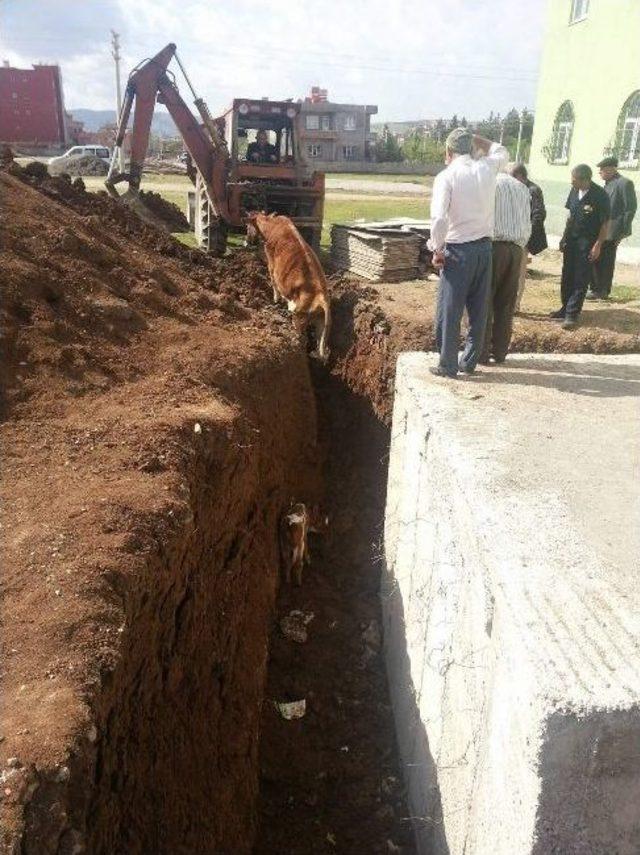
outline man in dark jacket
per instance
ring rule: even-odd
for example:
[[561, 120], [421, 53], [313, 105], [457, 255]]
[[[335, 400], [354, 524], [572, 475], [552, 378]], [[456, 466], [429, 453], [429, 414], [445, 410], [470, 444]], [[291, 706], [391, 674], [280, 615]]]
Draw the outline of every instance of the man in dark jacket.
[[633, 219], [637, 209], [637, 200], [634, 182], [618, 173], [618, 159], [612, 156], [605, 158], [598, 164], [600, 175], [605, 182], [604, 188], [610, 198], [611, 214], [609, 229], [598, 260], [594, 264], [591, 292], [587, 295], [587, 299], [607, 299], [611, 291], [618, 245], [625, 238], [631, 235]]
[[529, 190], [531, 206], [531, 235], [522, 257], [515, 310], [519, 312], [525, 285], [527, 264], [529, 255], [536, 255], [548, 247], [547, 239], [544, 224], [546, 217], [546, 211], [543, 194], [540, 187], [528, 179], [528, 173], [525, 164], [517, 163], [511, 168], [511, 175], [525, 185]]
[[566, 203], [569, 215], [560, 246], [563, 256], [561, 287], [562, 308], [551, 314], [552, 318], [563, 320], [563, 329], [572, 329], [577, 326], [578, 320], [592, 275], [593, 265], [598, 259], [608, 232], [610, 215], [610, 199], [604, 189], [592, 182], [592, 169], [587, 164], [580, 164], [571, 171], [572, 187]]

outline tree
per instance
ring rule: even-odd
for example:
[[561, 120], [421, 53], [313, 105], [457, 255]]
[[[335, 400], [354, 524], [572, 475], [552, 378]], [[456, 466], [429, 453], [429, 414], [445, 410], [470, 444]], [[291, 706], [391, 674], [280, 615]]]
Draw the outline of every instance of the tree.
[[395, 135], [390, 131], [389, 126], [385, 124], [381, 135], [376, 141], [375, 149], [376, 161], [381, 162], [401, 162], [403, 159], [403, 154]]
[[402, 152], [405, 160], [417, 163], [437, 163], [442, 162], [444, 155], [444, 143], [416, 130], [407, 136], [403, 145]]

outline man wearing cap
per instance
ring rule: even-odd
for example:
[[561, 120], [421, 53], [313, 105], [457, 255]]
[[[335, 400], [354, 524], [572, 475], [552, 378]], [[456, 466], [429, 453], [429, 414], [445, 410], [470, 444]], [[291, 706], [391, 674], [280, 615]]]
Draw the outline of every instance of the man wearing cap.
[[620, 242], [631, 234], [633, 221], [637, 208], [637, 201], [634, 183], [618, 172], [618, 158], [611, 156], [603, 159], [598, 165], [600, 175], [605, 182], [604, 188], [610, 198], [611, 214], [607, 235], [602, 245], [600, 256], [594, 264], [591, 291], [586, 299], [607, 299], [611, 292], [617, 249]]
[[573, 169], [571, 175], [572, 188], [566, 203], [569, 215], [559, 247], [563, 253], [563, 262], [561, 280], [561, 292], [562, 306], [558, 311], [551, 313], [551, 317], [562, 321], [563, 329], [573, 329], [577, 325], [589, 284], [592, 278], [593, 266], [600, 256], [601, 250], [608, 231], [610, 212], [610, 203], [609, 196], [604, 189], [592, 181], [592, 170], [587, 164], [580, 164]]
[[[436, 325], [436, 339], [440, 355], [439, 364], [429, 370], [437, 376], [455, 378], [459, 370], [469, 374], [474, 371], [482, 350], [487, 315], [492, 263], [492, 239], [494, 222], [494, 202], [497, 172], [505, 170], [509, 157], [506, 147], [474, 134], [465, 128], [458, 128], [448, 135], [445, 147], [445, 161], [448, 165], [434, 180], [431, 208], [431, 232], [429, 247], [433, 252], [433, 264], [440, 272]], [[461, 320], [465, 307], [468, 315], [469, 327], [464, 349], [458, 360], [458, 347]]]

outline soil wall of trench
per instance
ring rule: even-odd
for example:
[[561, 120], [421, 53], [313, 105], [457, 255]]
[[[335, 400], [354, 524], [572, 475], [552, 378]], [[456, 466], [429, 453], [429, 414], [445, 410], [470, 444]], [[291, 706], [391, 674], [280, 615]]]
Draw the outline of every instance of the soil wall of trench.
[[305, 354], [291, 349], [277, 362], [247, 365], [252, 396], [239, 395], [229, 418], [200, 419], [200, 434], [193, 433], [193, 422], [171, 439], [189, 444], [180, 490], [187, 500], [175, 512], [179, 519], [139, 518], [126, 521], [134, 549], [146, 540], [154, 542], [145, 561], [131, 571], [108, 574], [108, 596], [124, 628], [116, 653], [103, 665], [100, 686], [87, 697], [89, 720], [70, 746], [66, 763], [56, 769], [22, 768], [23, 782], [10, 781], [21, 807], [22, 821], [4, 841], [5, 851], [33, 855], [48, 853], [240, 853], [249, 851], [255, 835], [258, 786], [258, 730], [266, 672], [269, 628], [279, 577], [277, 519], [293, 497], [316, 501], [319, 491], [315, 404]]

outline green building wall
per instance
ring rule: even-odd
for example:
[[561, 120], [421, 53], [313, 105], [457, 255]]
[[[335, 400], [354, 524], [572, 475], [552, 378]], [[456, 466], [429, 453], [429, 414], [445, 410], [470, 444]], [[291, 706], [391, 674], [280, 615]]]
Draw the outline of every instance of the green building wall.
[[[547, 0], [547, 24], [538, 87], [535, 122], [529, 168], [530, 177], [543, 188], [548, 211], [547, 229], [550, 234], [561, 234], [566, 220], [564, 205], [568, 193], [571, 167], [579, 163], [588, 163], [594, 170], [594, 179], [602, 184], [595, 165], [604, 157], [604, 151], [614, 140], [619, 116], [624, 104], [633, 92], [640, 89], [640, 0], [590, 0], [588, 15], [585, 20], [570, 24], [571, 0]], [[551, 141], [554, 122], [558, 110], [565, 101], [572, 101], [575, 118], [568, 165], [549, 163], [543, 149]], [[634, 233], [623, 245], [640, 249], [640, 213], [634, 222]], [[638, 169], [620, 169], [621, 173], [633, 180], [640, 197], [640, 174]]]

